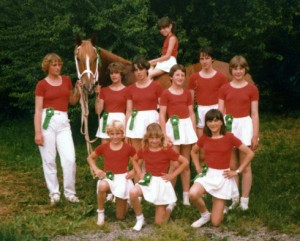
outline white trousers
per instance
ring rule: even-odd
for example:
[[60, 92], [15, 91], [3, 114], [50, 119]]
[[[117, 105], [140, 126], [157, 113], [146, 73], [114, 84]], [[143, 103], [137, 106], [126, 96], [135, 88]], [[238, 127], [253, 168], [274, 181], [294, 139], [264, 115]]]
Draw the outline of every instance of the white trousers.
[[[40, 152], [42, 159], [44, 174], [46, 182], [50, 197], [56, 194], [60, 194], [59, 188], [59, 184], [57, 176], [56, 155], [58, 151], [63, 172], [64, 195], [68, 197], [76, 194], [75, 187], [76, 166], [75, 159], [75, 150], [71, 130], [67, 112], [55, 111], [55, 112], [50, 121], [48, 128], [45, 131], [42, 127], [42, 133], [44, 140], [44, 145], [39, 147]], [[44, 121], [45, 115], [45, 108], [42, 115], [42, 122]]]

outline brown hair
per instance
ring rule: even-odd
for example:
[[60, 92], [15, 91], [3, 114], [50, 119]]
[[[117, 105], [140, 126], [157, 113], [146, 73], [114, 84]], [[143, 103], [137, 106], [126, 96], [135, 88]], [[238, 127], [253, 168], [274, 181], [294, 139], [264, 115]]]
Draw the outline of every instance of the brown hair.
[[161, 138], [161, 142], [160, 146], [164, 148], [165, 147], [167, 146], [166, 139], [164, 134], [162, 131], [161, 126], [157, 123], [152, 123], [147, 126], [146, 132], [143, 139], [142, 140], [142, 148], [144, 149], [149, 147], [149, 138], [154, 137], [156, 137]]
[[236, 67], [240, 66], [240, 67], [245, 69], [245, 74], [247, 74], [248, 73], [250, 69], [247, 61], [244, 56], [239, 55], [234, 56], [230, 61], [229, 66], [229, 73], [232, 74], [232, 69], [236, 68]]
[[50, 64], [52, 64], [56, 62], [61, 65], [63, 65], [63, 62], [60, 56], [55, 53], [50, 53], [48, 54], [44, 57], [41, 65], [43, 72], [47, 73], [49, 69]]
[[205, 47], [200, 48], [199, 53], [199, 58], [201, 54], [206, 55], [212, 58], [213, 60], [215, 57], [215, 56], [213, 48], [209, 46], [205, 46]]
[[205, 116], [205, 125], [203, 131], [203, 133], [210, 137], [212, 136], [212, 132], [211, 131], [207, 125], [208, 120], [209, 121], [213, 121], [214, 119], [219, 120], [223, 123], [222, 124], [220, 132], [221, 135], [225, 135], [226, 133], [226, 126], [224, 121], [223, 114], [217, 109], [212, 109], [208, 111]]
[[110, 63], [108, 67], [108, 70], [110, 74], [113, 73], [120, 73], [121, 77], [121, 80], [123, 80], [125, 76], [125, 73], [124, 68], [125, 68], [123, 64], [119, 62], [112, 62], [114, 63]]
[[137, 68], [141, 70], [144, 69], [149, 70], [150, 66], [149, 62], [143, 57], [137, 57], [137, 59], [136, 57], [132, 63], [132, 71], [136, 71], [137, 69]]
[[171, 32], [174, 34], [176, 29], [176, 22], [171, 20], [169, 17], [164, 17], [160, 19], [159, 19], [157, 24], [157, 28], [160, 30], [164, 28], [168, 27], [172, 24]]
[[170, 70], [169, 75], [171, 77], [173, 77], [174, 73], [178, 70], [180, 70], [185, 73], [186, 76], [186, 70], [184, 66], [179, 64], [176, 64], [172, 66]]

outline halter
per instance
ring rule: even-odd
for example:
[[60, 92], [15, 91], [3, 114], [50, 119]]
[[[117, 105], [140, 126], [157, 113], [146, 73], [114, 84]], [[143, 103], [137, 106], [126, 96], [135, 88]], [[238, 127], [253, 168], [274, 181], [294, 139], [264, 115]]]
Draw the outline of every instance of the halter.
[[[76, 67], [78, 79], [80, 79], [81, 80], [83, 75], [86, 74], [87, 74], [88, 78], [90, 79], [91, 74], [93, 78], [93, 85], [98, 79], [98, 70], [99, 58], [100, 58], [96, 48], [94, 47], [93, 47], [95, 51], [97, 54], [96, 69], [94, 74], [90, 69], [89, 57], [86, 58], [86, 69], [81, 73], [80, 73], [78, 65], [77, 55], [74, 56], [75, 60]], [[81, 47], [80, 45], [77, 49], [77, 53]]]

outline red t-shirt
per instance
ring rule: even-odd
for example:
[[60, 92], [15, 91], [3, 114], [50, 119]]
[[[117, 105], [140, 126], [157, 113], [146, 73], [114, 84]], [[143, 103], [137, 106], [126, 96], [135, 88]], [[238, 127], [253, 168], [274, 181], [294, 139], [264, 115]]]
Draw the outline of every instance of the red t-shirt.
[[110, 147], [110, 143], [108, 142], [109, 143], [102, 144], [98, 146], [95, 150], [96, 155], [102, 155], [104, 160], [104, 171], [110, 171], [114, 173], [115, 174], [119, 174], [126, 173], [129, 161], [129, 157], [133, 157], [134, 156], [136, 152], [134, 148], [128, 144], [127, 143], [123, 143], [123, 145], [121, 149], [116, 151], [111, 149]]
[[45, 79], [40, 80], [37, 85], [35, 91], [35, 95], [43, 97], [43, 108], [47, 108], [51, 107], [55, 109], [56, 110], [66, 112], [68, 111], [68, 107], [70, 91], [72, 91], [72, 83], [70, 77], [66, 76], [62, 76], [62, 84], [59, 86], [53, 86], [48, 83]]
[[205, 134], [200, 137], [196, 144], [201, 148], [204, 150], [204, 160], [208, 167], [216, 169], [225, 169], [229, 168], [232, 151], [233, 147], [238, 147], [242, 145], [242, 142], [231, 133], [226, 133], [223, 137], [218, 139], [214, 139], [205, 135]]
[[167, 108], [167, 113], [169, 117], [176, 115], [180, 118], [187, 118], [189, 117], [189, 113], [188, 106], [193, 105], [191, 93], [189, 90], [184, 89], [182, 94], [181, 95], [177, 95], [173, 94], [167, 89], [162, 92], [162, 93], [160, 101], [160, 106], [166, 106]]
[[100, 99], [104, 100], [104, 110], [105, 110], [110, 113], [119, 112], [125, 113], [126, 111], [127, 92], [127, 88], [123, 88], [123, 89], [117, 91], [113, 90], [108, 86], [101, 89], [100, 94]]
[[196, 90], [195, 94], [196, 98], [195, 99], [199, 106], [200, 105], [206, 106], [213, 105], [214, 105], [218, 103], [218, 93], [221, 86], [227, 83], [228, 83], [227, 77], [223, 74], [219, 72], [218, 72], [211, 78], [202, 78], [199, 73], [199, 72], [195, 73], [190, 76], [189, 86], [189, 89], [195, 90], [196, 86]]
[[167, 52], [169, 44], [169, 40], [173, 35], [176, 39], [176, 40], [173, 50], [171, 54], [171, 56], [175, 56], [173, 57], [177, 58], [178, 50], [178, 41], [177, 37], [173, 34], [170, 34], [170, 35], [166, 37], [163, 43], [162, 51], [162, 55], [165, 55]]
[[129, 86], [128, 89], [128, 94], [127, 98], [133, 102], [133, 108], [136, 109], [140, 111], [151, 110], [157, 110], [158, 100], [163, 90], [162, 85], [157, 81], [152, 81], [148, 87], [144, 88], [138, 88], [135, 83]]
[[235, 88], [230, 85], [230, 83], [225, 84], [227, 85], [222, 86], [219, 92], [219, 99], [223, 100], [226, 113], [226, 114], [230, 114], [234, 117], [239, 118], [249, 116], [251, 111], [251, 102], [254, 101], [258, 101], [259, 97], [258, 90], [256, 86], [250, 83], [248, 83], [245, 87], [241, 88]]
[[168, 173], [169, 167], [171, 161], [177, 161], [179, 157], [179, 154], [170, 147], [166, 148], [163, 148], [159, 151], [155, 152], [151, 151], [147, 148], [148, 149], [140, 149], [137, 153], [137, 155], [139, 159], [143, 159], [145, 162], [145, 170], [150, 173], [154, 176], [161, 176], [165, 173]]

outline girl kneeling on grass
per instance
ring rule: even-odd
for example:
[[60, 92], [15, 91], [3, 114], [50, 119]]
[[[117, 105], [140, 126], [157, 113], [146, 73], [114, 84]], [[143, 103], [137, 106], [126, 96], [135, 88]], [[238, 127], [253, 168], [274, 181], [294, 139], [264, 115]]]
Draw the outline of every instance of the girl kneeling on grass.
[[[205, 119], [204, 133], [193, 147], [191, 152], [191, 156], [196, 169], [199, 174], [197, 175], [193, 185], [190, 190], [190, 199], [195, 206], [200, 211], [201, 217], [190, 226], [197, 228], [205, 224], [211, 220], [213, 226], [219, 226], [223, 219], [223, 213], [226, 200], [229, 200], [238, 195], [238, 188], [234, 178], [236, 176], [248, 165], [254, 156], [254, 152], [231, 133], [226, 133], [226, 128], [222, 114], [219, 110], [213, 109], [207, 112]], [[231, 154], [234, 146], [246, 155], [244, 161], [237, 170], [230, 170], [230, 164]], [[212, 213], [208, 211], [204, 201], [202, 195], [207, 193], [211, 194], [213, 198]], [[199, 152], [200, 150], [204, 152], [204, 161], [208, 167], [208, 169], [206, 166], [201, 169], [199, 162]]]
[[[116, 119], [106, 126], [106, 131], [109, 136], [109, 142], [99, 145], [87, 158], [89, 164], [94, 173], [99, 179], [97, 186], [98, 208], [98, 217], [97, 224], [100, 226], [104, 224], [104, 205], [106, 198], [106, 193], [111, 192], [116, 198], [116, 215], [117, 219], [123, 219], [127, 213], [128, 207], [129, 192], [133, 185], [132, 179], [134, 176], [134, 170], [128, 171], [129, 159], [134, 156], [136, 152], [134, 148], [128, 144], [123, 142], [124, 134], [124, 124]], [[96, 157], [102, 154], [104, 161], [104, 169], [102, 170], [97, 167], [96, 162]]]
[[[142, 178], [130, 191], [130, 201], [136, 215], [137, 222], [133, 228], [136, 231], [140, 231], [144, 224], [144, 218], [139, 197], [144, 196], [145, 200], [154, 204], [156, 208], [155, 215], [155, 224], [161, 224], [168, 221], [177, 199], [174, 189], [170, 181], [174, 179], [179, 174], [188, 166], [188, 160], [179, 154], [171, 147], [167, 147], [165, 137], [159, 124], [153, 123], [147, 126], [146, 133], [142, 141], [142, 148], [137, 153], [137, 154], [133, 160], [133, 165], [138, 177]], [[177, 169], [170, 173], [168, 172], [171, 161], [178, 161], [180, 164]], [[142, 173], [141, 166], [144, 159], [146, 173]]]

